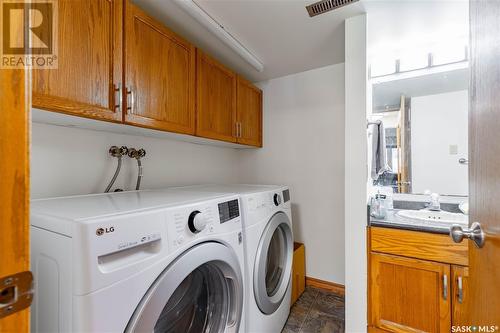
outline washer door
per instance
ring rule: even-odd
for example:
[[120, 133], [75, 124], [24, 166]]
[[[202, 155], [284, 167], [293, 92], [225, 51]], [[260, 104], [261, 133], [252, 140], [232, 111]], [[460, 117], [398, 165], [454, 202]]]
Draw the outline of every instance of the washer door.
[[196, 246], [185, 252], [163, 271], [150, 288], [139, 304], [124, 332], [156, 332], [161, 333], [170, 332], [174, 333], [183, 332], [187, 333], [238, 332], [241, 316], [243, 300], [243, 289], [241, 272], [237, 257], [231, 249], [219, 243], [213, 242], [207, 242]]
[[254, 295], [259, 309], [265, 314], [271, 314], [277, 310], [286, 294], [290, 280], [292, 264], [293, 248], [293, 240], [290, 220], [284, 212], [277, 212], [269, 221], [261, 237], [256, 255], [256, 259], [254, 267]]

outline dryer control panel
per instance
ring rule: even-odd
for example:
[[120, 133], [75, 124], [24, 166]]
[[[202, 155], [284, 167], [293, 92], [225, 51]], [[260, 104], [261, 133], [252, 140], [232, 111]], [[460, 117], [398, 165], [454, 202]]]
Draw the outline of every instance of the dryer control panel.
[[258, 193], [247, 195], [242, 199], [242, 203], [246, 212], [245, 221], [246, 227], [250, 226], [264, 219], [268, 219], [269, 216], [279, 211], [283, 211], [290, 213], [291, 206], [290, 193], [289, 189], [286, 187], [285, 187], [271, 191]]
[[169, 240], [169, 248], [173, 250], [198, 239], [210, 237], [214, 237], [218, 234], [223, 234], [242, 230], [239, 199], [235, 196], [207, 201], [202, 203], [186, 205], [172, 209], [168, 211], [166, 220], [167, 226], [167, 232]]

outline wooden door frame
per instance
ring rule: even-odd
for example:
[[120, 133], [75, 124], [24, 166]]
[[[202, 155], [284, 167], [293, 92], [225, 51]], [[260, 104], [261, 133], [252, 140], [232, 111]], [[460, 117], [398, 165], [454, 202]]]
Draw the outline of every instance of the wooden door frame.
[[[1, 183], [0, 190], [0, 227], [2, 231], [2, 237], [0, 243], [0, 278], [30, 269], [29, 246], [29, 187], [30, 183], [29, 170], [30, 124], [30, 71], [23, 69], [0, 69], [0, 121], [1, 125], [0, 154], [3, 160], [0, 164]], [[0, 319], [0, 332], [29, 332], [29, 308]]]

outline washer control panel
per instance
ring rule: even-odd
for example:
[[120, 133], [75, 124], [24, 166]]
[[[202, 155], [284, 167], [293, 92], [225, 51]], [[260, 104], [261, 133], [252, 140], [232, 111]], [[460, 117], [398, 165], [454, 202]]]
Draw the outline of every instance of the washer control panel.
[[196, 204], [185, 205], [181, 207], [173, 208], [167, 212], [166, 222], [167, 224], [167, 232], [170, 248], [175, 249], [185, 245], [199, 238], [209, 237], [218, 233], [222, 234], [234, 231], [240, 231], [242, 227], [240, 214], [239, 201], [238, 197], [229, 197], [231, 198], [218, 199]]
[[218, 208], [220, 221], [222, 223], [224, 223], [233, 219], [240, 216], [239, 206], [239, 202], [238, 198], [233, 200], [221, 203], [218, 204]]
[[190, 213], [188, 220], [188, 227], [192, 233], [198, 233], [204, 230], [208, 222], [205, 216], [201, 211], [197, 210], [194, 211]]
[[275, 193], [273, 196], [273, 201], [275, 206], [279, 206], [281, 203], [281, 197], [279, 193]]

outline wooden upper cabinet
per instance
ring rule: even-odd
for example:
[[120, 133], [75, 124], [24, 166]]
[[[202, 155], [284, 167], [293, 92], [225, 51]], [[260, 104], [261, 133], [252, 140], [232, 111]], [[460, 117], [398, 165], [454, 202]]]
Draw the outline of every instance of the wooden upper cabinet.
[[238, 75], [237, 94], [237, 119], [238, 124], [237, 139], [238, 143], [260, 147], [262, 147], [262, 91], [251, 83]]
[[195, 134], [195, 47], [152, 18], [136, 6], [127, 1], [126, 10], [125, 72], [126, 90], [124, 98], [126, 106], [125, 110], [124, 121], [135, 125], [168, 131], [189, 134]]
[[201, 137], [226, 141], [231, 142], [236, 142], [236, 87], [237, 81], [236, 74], [225, 67], [198, 49], [197, 52], [197, 119], [196, 134]]
[[450, 292], [451, 287], [450, 265], [434, 262], [382, 254], [372, 253], [370, 264], [370, 331], [409, 332], [451, 332], [451, 304], [453, 296]]
[[32, 89], [33, 107], [95, 119], [118, 122], [165, 131], [195, 135], [206, 138], [262, 147], [262, 91], [213, 59], [151, 17], [128, 0], [58, 0], [58, 69], [33, 70]]
[[119, 104], [119, 92], [117, 88], [121, 86], [122, 68], [122, 44], [123, 0], [58, 0], [58, 69], [33, 70], [32, 83], [32, 107], [103, 120], [121, 121], [122, 116]]

